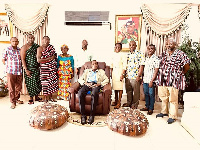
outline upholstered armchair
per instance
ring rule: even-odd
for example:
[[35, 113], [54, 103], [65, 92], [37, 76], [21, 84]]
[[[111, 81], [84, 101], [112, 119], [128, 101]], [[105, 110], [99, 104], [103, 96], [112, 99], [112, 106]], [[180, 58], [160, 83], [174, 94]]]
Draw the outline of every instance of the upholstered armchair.
[[[111, 87], [110, 81], [108, 84], [104, 86], [102, 90], [99, 94], [98, 105], [97, 103], [96, 110], [96, 114], [101, 114], [105, 115], [109, 113], [110, 109], [111, 97], [112, 92]], [[71, 97], [69, 103], [70, 111], [72, 112], [76, 112], [80, 113], [79, 100], [78, 96], [78, 92], [81, 87], [81, 85], [77, 82], [75, 82], [69, 89], [69, 90]], [[98, 62], [98, 67], [99, 69], [103, 69], [108, 77], [109, 81], [110, 79], [110, 67], [105, 65], [107, 64], [104, 62]], [[89, 94], [87, 94], [85, 98], [85, 110], [87, 114], [89, 114], [91, 109], [91, 95]], [[78, 75], [80, 77], [83, 73], [85, 69], [90, 69], [91, 67], [92, 62], [86, 62], [81, 68]]]

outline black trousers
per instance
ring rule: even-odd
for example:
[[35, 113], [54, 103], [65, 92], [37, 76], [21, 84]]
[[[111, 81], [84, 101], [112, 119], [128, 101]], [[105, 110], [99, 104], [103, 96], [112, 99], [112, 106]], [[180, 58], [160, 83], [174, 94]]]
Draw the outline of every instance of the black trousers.
[[98, 100], [99, 95], [99, 91], [101, 87], [102, 86], [100, 86], [93, 88], [89, 88], [88, 86], [84, 85], [83, 86], [79, 91], [78, 94], [79, 99], [79, 103], [81, 115], [85, 115], [85, 98], [87, 94], [88, 91], [91, 91], [91, 108], [90, 115], [94, 116], [95, 115], [96, 107]]

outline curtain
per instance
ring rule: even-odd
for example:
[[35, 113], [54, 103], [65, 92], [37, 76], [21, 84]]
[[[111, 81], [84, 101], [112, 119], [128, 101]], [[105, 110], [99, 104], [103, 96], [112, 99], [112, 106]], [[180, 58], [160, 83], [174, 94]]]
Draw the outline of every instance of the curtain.
[[[5, 8], [10, 21], [13, 25], [13, 30], [15, 37], [17, 37], [19, 40], [19, 45], [20, 47], [27, 43], [27, 39], [28, 33], [30, 33], [34, 35], [35, 39], [35, 43], [41, 45], [42, 38], [46, 35], [46, 33], [48, 22], [48, 16], [49, 4], [45, 4], [47, 3], [43, 4], [5, 4]], [[22, 94], [27, 94], [26, 86], [25, 84], [25, 80], [23, 80]]]
[[156, 55], [158, 55], [164, 51], [165, 43], [168, 37], [174, 37], [178, 44], [180, 43], [181, 37], [181, 28], [185, 20], [189, 14], [191, 7], [192, 4], [143, 4], [141, 8], [141, 9], [143, 16], [143, 20], [145, 27], [145, 32], [146, 46], [150, 44], [152, 44], [156, 45]]
[[5, 4], [5, 8], [10, 21], [13, 24], [14, 30], [15, 35], [20, 41], [19, 45], [23, 45], [26, 43], [27, 39], [27, 35], [28, 33], [32, 33], [35, 37], [36, 38], [35, 41], [37, 44], [41, 44], [41, 39], [45, 34], [46, 36], [46, 30], [48, 23], [48, 16], [49, 4], [45, 3], [46, 4]]
[[200, 20], [200, 5], [198, 5], [198, 8], [199, 18]]

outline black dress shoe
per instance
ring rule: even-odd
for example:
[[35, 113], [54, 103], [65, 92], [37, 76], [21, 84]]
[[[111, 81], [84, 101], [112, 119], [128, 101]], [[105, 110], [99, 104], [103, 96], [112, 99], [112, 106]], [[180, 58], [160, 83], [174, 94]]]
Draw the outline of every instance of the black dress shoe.
[[90, 116], [88, 120], [88, 123], [91, 124], [94, 122], [94, 116]]
[[139, 110], [141, 111], [148, 111], [150, 110], [146, 107], [145, 107], [141, 109]]
[[82, 115], [81, 118], [81, 123], [82, 125], [86, 124], [87, 117], [84, 115]]
[[147, 115], [152, 115], [153, 114], [153, 110], [149, 110], [147, 113]]

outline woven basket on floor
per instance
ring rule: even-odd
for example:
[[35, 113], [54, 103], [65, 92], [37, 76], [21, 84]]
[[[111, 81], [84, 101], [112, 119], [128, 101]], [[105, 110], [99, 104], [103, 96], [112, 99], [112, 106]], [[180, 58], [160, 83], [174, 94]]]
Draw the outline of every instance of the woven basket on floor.
[[67, 108], [58, 104], [46, 103], [43, 104], [38, 106], [34, 108], [31, 112], [31, 116], [29, 122], [30, 126], [31, 126], [37, 129], [44, 130], [49, 130], [57, 128], [63, 125], [68, 119], [69, 114], [68, 113]]
[[143, 134], [147, 131], [149, 124], [149, 123], [145, 115], [138, 110], [135, 109], [135, 110], [128, 108], [121, 108], [119, 109], [115, 109], [114, 111], [110, 112], [107, 118], [107, 124], [109, 128], [113, 131], [117, 132], [124, 135], [131, 136], [137, 136]]
[[0, 97], [3, 97], [7, 95], [8, 93], [8, 89], [7, 89], [5, 84], [4, 83], [3, 79], [0, 78]]

